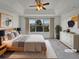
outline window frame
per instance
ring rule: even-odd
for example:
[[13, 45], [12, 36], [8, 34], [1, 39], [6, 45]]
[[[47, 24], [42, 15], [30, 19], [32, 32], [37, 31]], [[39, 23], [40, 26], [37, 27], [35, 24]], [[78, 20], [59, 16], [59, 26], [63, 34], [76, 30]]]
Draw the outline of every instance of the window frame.
[[[29, 32], [33, 33], [37, 32], [37, 33], [41, 32], [39, 33], [45, 32], [47, 31], [44, 31], [44, 20], [48, 20], [48, 26], [47, 24], [48, 28], [48, 31], [47, 32], [49, 32], [50, 21], [51, 20], [47, 18], [45, 19], [40, 19], [39, 20], [43, 20], [43, 24], [42, 22], [43, 25], [40, 25], [43, 27], [43, 31], [36, 31], [36, 27], [39, 25], [35, 25], [35, 31], [33, 32], [31, 31], [30, 24], [30, 20], [33, 20], [31, 19], [33, 18], [29, 19]], [[38, 19], [32, 19], [34, 20], [38, 20]], [[36, 22], [37, 21], [35, 21], [35, 22]]]

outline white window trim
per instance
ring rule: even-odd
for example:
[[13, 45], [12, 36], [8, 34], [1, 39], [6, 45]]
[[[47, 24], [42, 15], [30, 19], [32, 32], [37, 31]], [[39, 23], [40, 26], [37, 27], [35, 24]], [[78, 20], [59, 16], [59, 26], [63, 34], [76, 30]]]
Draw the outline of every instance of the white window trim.
[[[31, 32], [30, 29], [30, 22], [29, 25], [29, 33], [49, 33], [50, 31], [50, 19], [48, 19], [49, 21], [49, 31], [48, 32], [44, 32], [44, 25], [43, 28], [43, 32], [36, 32], [36, 30], [35, 28], [35, 32]], [[38, 20], [37, 18], [36, 20]], [[30, 19], [29, 18], [29, 20], [30, 20]]]

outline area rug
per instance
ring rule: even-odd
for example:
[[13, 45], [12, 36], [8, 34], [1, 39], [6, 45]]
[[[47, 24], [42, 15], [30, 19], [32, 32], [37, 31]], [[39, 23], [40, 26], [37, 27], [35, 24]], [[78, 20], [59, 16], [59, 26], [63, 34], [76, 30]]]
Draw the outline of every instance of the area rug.
[[76, 53], [78, 51], [75, 49], [65, 49], [64, 52], [69, 53]]
[[48, 40], [44, 41], [46, 42], [47, 50], [47, 55], [46, 56], [39, 53], [32, 53], [20, 52], [14, 52], [11, 56], [10, 54], [9, 58], [14, 58], [15, 59], [19, 58], [32, 59], [42, 59], [40, 58], [45, 59], [49, 59], [49, 58], [53, 59], [57, 59], [56, 53], [55, 52], [53, 48]]

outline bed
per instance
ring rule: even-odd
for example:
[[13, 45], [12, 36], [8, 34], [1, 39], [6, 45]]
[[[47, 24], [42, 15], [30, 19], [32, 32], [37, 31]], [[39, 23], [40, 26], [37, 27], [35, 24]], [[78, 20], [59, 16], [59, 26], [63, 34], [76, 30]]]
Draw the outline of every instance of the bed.
[[7, 48], [12, 51], [16, 51], [29, 52], [39, 52], [45, 54], [46, 54], [46, 50], [47, 50], [46, 46], [45, 41], [42, 35], [20, 35], [16, 37], [16, 38], [11, 40], [3, 41], [3, 44], [6, 44]]

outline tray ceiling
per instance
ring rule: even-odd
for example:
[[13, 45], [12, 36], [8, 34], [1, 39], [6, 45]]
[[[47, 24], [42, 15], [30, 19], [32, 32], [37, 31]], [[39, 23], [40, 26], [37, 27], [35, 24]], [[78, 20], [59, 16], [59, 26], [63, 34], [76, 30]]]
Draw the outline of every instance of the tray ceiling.
[[38, 12], [34, 9], [36, 8], [32, 8], [28, 6], [33, 5], [35, 4], [35, 0], [0, 0], [0, 9], [1, 9], [3, 5], [4, 9], [3, 7], [4, 10], [6, 6], [6, 9], [10, 9], [19, 13], [26, 15], [42, 15], [40, 14], [47, 15], [45, 14], [54, 15], [58, 15], [68, 12], [72, 10], [74, 10], [78, 8], [79, 8], [79, 0], [42, 0], [45, 4], [45, 2], [49, 2], [51, 4], [47, 6], [46, 7], [47, 10], [46, 11], [42, 11]]

